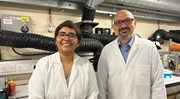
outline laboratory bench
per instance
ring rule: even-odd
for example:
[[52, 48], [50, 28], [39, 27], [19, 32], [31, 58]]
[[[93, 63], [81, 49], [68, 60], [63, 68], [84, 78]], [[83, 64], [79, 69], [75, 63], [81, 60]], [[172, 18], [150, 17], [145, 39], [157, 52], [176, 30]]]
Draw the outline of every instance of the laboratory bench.
[[168, 99], [180, 99], [180, 77], [176, 76], [172, 76], [172, 79], [165, 80], [165, 83], [167, 94]]
[[[172, 76], [172, 79], [165, 80], [165, 84], [167, 92], [168, 99], [180, 99], [180, 77], [174, 76]], [[28, 99], [28, 88], [27, 84], [20, 84], [16, 86], [16, 99]]]

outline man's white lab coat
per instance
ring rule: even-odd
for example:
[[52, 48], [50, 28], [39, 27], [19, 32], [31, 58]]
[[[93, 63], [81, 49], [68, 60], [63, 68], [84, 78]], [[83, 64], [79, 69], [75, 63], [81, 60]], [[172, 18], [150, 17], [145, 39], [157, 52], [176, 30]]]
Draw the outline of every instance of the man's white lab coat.
[[118, 39], [117, 39], [110, 43], [106, 46], [104, 48], [99, 59], [98, 66], [98, 73], [97, 71], [99, 89], [100, 93], [99, 94], [99, 99], [166, 99], [166, 91], [163, 76], [163, 67], [160, 58], [159, 54], [154, 44], [150, 41], [135, 36], [135, 40], [130, 50], [127, 60], [127, 62], [125, 63], [117, 42]]
[[30, 79], [28, 87], [29, 89], [29, 99], [97, 99], [98, 94], [99, 90], [98, 89], [97, 82], [95, 74], [93, 67], [89, 61], [76, 55], [74, 57], [74, 61], [69, 81], [69, 86], [67, 89], [66, 79], [65, 79], [63, 67], [61, 62], [60, 59], [59, 53], [58, 52], [54, 54], [43, 58], [39, 60], [33, 73]]

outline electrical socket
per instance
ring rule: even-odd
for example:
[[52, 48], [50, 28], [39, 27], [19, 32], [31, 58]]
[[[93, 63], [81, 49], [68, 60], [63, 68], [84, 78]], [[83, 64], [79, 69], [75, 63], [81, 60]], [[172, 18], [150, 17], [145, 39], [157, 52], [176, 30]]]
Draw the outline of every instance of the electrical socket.
[[17, 72], [25, 71], [29, 71], [33, 70], [33, 67], [32, 69], [31, 64], [16, 64], [16, 68]]
[[15, 61], [8, 61], [0, 62], [0, 76], [8, 75], [23, 74], [28, 73], [32, 73], [34, 69], [34, 67], [36, 64], [38, 60], [19, 60]]
[[6, 71], [7, 69], [7, 72], [15, 72], [16, 71], [16, 67], [15, 64], [11, 64], [7, 67]]
[[0, 72], [5, 73], [6, 71], [6, 67], [8, 67], [4, 64], [1, 64], [0, 67], [0, 69], [1, 67]]
[[1, 67], [0, 72], [4, 73], [11, 72], [15, 72], [16, 70], [16, 66], [12, 64], [0, 64], [0, 69]]

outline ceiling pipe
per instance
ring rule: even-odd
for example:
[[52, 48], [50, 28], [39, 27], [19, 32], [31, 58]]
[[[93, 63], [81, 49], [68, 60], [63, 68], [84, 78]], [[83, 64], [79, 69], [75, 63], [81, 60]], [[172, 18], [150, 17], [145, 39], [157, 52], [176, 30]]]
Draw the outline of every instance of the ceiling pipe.
[[76, 2], [80, 2], [86, 4], [88, 7], [95, 8], [103, 2], [105, 1], [103, 0], [60, 0], [63, 1], [67, 1]]
[[99, 6], [97, 7], [107, 7], [105, 8], [109, 7], [114, 8], [114, 10], [110, 12], [114, 12], [115, 15], [118, 10], [115, 9], [128, 9], [132, 11], [144, 12], [158, 14], [168, 16], [179, 17], [179, 15], [175, 14], [168, 13], [164, 12], [155, 11], [148, 9], [137, 8], [136, 6], [136, 8], [134, 7], [127, 6], [121, 5], [115, 4], [117, 5], [115, 5], [111, 3], [104, 2]]
[[[2, 0], [4, 1], [0, 1], [1, 2], [14, 3], [32, 5], [41, 6], [58, 8], [67, 9], [77, 10], [81, 10], [81, 12], [84, 8], [84, 6], [88, 6], [91, 10], [92, 9], [96, 10], [96, 13], [111, 14], [116, 14], [117, 11], [121, 9], [127, 9], [129, 10], [137, 17], [145, 19], [151, 19], [156, 20], [167, 21], [180, 22], [180, 10], [179, 11], [177, 10], [180, 9], [180, 5], [178, 6], [176, 5], [180, 4], [180, 1], [177, 0], [175, 3], [175, 0], [166, 1], [167, 2], [169, 2], [169, 3], [159, 3], [160, 2], [165, 2], [165, 1], [162, 1], [158, 0], [159, 2], [155, 1], [153, 2], [152, 0], [146, 1], [148, 0], [104, 0], [106, 1], [102, 0]], [[159, 9], [157, 5], [160, 5], [164, 7]], [[172, 6], [168, 6], [165, 4], [168, 4], [172, 5]], [[150, 4], [146, 6], [145, 3]], [[156, 5], [157, 6], [157, 7], [153, 7]], [[140, 1], [142, 2], [144, 3], [140, 3]], [[170, 4], [171, 1], [173, 3]], [[176, 13], [177, 11], [178, 11], [178, 13]]]
[[105, 2], [114, 4], [115, 5], [119, 5], [130, 6], [140, 8], [151, 10], [153, 10], [159, 12], [164, 12], [168, 13], [179, 14], [180, 16], [180, 5], [179, 7], [180, 3], [180, 0], [105, 0]]
[[163, 12], [159, 12], [145, 9], [133, 7], [126, 6], [120, 5], [116, 5], [105, 2], [102, 3], [102, 4], [98, 6], [96, 11], [97, 13], [101, 13], [115, 15], [117, 12], [118, 11], [122, 9], [126, 9], [132, 12], [135, 17], [138, 18], [154, 20], [157, 20], [169, 22], [171, 21], [172, 22], [179, 22], [180, 20], [180, 16], [176, 14], [167, 13]]
[[90, 7], [95, 8], [103, 2], [105, 1], [103, 0], [85, 0], [85, 4]]

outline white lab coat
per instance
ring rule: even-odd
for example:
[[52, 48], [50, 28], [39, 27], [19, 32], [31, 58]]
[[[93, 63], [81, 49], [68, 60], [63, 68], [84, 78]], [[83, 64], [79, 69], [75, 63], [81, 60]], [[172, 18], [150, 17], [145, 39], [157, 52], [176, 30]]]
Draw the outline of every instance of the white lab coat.
[[135, 40], [130, 50], [126, 64], [125, 62], [118, 46], [117, 39], [113, 41], [104, 47], [100, 56], [98, 64], [98, 70], [97, 74], [98, 78], [99, 94], [99, 99], [166, 99], [166, 91], [163, 76], [163, 67], [160, 58], [159, 54], [154, 44], [150, 41], [135, 36]]
[[92, 65], [89, 61], [76, 55], [74, 57], [74, 61], [69, 81], [69, 85], [68, 89], [67, 86], [63, 68], [62, 63], [61, 63], [59, 54], [58, 52], [56, 53], [51, 55], [43, 58], [39, 60], [33, 73], [31, 77], [28, 85], [29, 93], [29, 99], [97, 99], [98, 94], [99, 92], [97, 84], [96, 76]]

